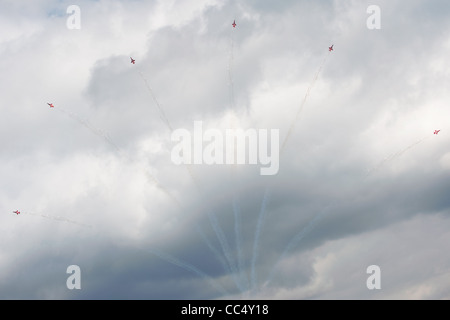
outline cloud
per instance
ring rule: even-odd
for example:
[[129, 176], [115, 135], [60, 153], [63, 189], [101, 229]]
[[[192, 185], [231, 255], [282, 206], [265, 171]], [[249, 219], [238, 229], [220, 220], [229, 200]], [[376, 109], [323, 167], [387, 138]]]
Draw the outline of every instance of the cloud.
[[[0, 129], [1, 218], [0, 297], [7, 299], [105, 299], [114, 298], [155, 299], [207, 299], [260, 297], [271, 299], [439, 299], [448, 297], [448, 256], [445, 252], [448, 222], [448, 174], [447, 125], [448, 78], [445, 64], [449, 51], [445, 2], [430, 5], [416, 0], [406, 5], [398, 1], [380, 2], [382, 30], [368, 30], [366, 24], [368, 2], [352, 1], [291, 2], [177, 1], [128, 2], [118, 1], [80, 2], [81, 30], [68, 30], [66, 24], [68, 3], [47, 1], [25, 7], [15, 3], [3, 4], [0, 54], [2, 97]], [[270, 177], [259, 176], [259, 166], [194, 165], [177, 167], [169, 158], [175, 143], [170, 140], [171, 128], [193, 130], [194, 121], [203, 121], [205, 128], [279, 129], [281, 143], [293, 127], [281, 156], [279, 173]], [[367, 265], [378, 264], [382, 271], [382, 291], [370, 291], [365, 287]], [[82, 274], [82, 290], [72, 292], [65, 287], [67, 265], [79, 264]], [[16, 209], [25, 212], [20, 216], [11, 213]], [[327, 47], [333, 43], [335, 50], [329, 54]], [[263, 202], [266, 189], [270, 197]]]

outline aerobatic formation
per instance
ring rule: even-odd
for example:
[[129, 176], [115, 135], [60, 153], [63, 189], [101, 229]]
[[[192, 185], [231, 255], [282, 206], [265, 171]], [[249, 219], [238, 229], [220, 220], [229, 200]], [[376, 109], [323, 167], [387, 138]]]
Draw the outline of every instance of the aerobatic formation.
[[[245, 273], [242, 260], [243, 253], [240, 244], [241, 231], [240, 218], [240, 209], [238, 197], [234, 196], [233, 201], [233, 205], [235, 224], [235, 239], [237, 258], [233, 257], [231, 249], [223, 230], [222, 230], [214, 212], [208, 212], [209, 221], [214, 232], [221, 247], [222, 252], [212, 246], [211, 242], [203, 232], [202, 239], [224, 263], [226, 271], [232, 274], [236, 287], [243, 292], [247, 290], [252, 290], [258, 288], [258, 281], [256, 269], [256, 265], [259, 251], [259, 243], [266, 216], [266, 207], [269, 201], [271, 193], [267, 186], [264, 194], [255, 230], [253, 245], [253, 251], [251, 257], [251, 264], [248, 279]], [[154, 249], [148, 251], [164, 260], [211, 281], [214, 286], [223, 293], [226, 292], [222, 286], [216, 283], [216, 280], [209, 276], [198, 268], [168, 254]], [[270, 283], [277, 265], [287, 254], [318, 222], [321, 217], [320, 213], [300, 232], [295, 235], [285, 248], [282, 254], [273, 268], [265, 283]], [[304, 107], [307, 99], [326, 61], [328, 55], [323, 47], [325, 56], [318, 68], [307, 90], [302, 102], [299, 106], [296, 116], [290, 126], [280, 151], [283, 151], [288, 140]], [[55, 108], [54, 103], [46, 103], [49, 107], [65, 113], [89, 129], [95, 134], [105, 139], [117, 151], [121, 151], [104, 132], [94, 127], [88, 122], [74, 113], [59, 107]], [[169, 130], [173, 132], [171, 125], [162, 107], [158, 102], [155, 95], [148, 82], [141, 71], [138, 71], [144, 82], [153, 100], [154, 104], [157, 108], [161, 119], [166, 125]], [[233, 50], [233, 39], [231, 42], [231, 53], [229, 73], [231, 92], [231, 104], [234, 109], [234, 99], [232, 74]], [[24, 211], [24, 215], [30, 214], [50, 219], [63, 221], [84, 226], [84, 225], [65, 218], [38, 214], [28, 213]], [[386, 162], [398, 156], [424, 140], [423, 139], [395, 154], [381, 163], [375, 168], [378, 168]], [[196, 187], [200, 187], [196, 177], [189, 167], [186, 167]], [[328, 53], [334, 52], [334, 43], [328, 49]], [[136, 65], [136, 60], [130, 57], [130, 64]], [[231, 27], [235, 29], [237, 25], [234, 19]], [[433, 135], [438, 135], [441, 130], [435, 130]], [[17, 215], [21, 214], [19, 210], [12, 211]], [[137, 70], [139, 70], [139, 66], [136, 66]], [[159, 183], [155, 178], [155, 183]], [[158, 186], [163, 189], [161, 185]]]

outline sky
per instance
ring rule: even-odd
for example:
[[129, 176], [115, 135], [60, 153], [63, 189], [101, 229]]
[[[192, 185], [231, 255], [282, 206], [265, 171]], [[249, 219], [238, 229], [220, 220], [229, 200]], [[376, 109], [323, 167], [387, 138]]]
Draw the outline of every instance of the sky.
[[[450, 8], [445, 0], [377, 1], [336, 0], [275, 2], [266, 0], [76, 1], [41, 0], [32, 2], [5, 0], [0, 1], [0, 299], [396, 299], [450, 299], [450, 149], [449, 68], [447, 61], [450, 54]], [[261, 175], [263, 163], [223, 164], [177, 164], [172, 157], [178, 144], [172, 136], [179, 129], [194, 136], [195, 122], [213, 134], [237, 129], [279, 133], [279, 145], [268, 145], [272, 160], [280, 163], [274, 175]], [[81, 288], [69, 289], [68, 282], [74, 275]], [[66, 271], [73, 265], [80, 267], [77, 275]], [[367, 272], [370, 265], [379, 267], [375, 273]]]

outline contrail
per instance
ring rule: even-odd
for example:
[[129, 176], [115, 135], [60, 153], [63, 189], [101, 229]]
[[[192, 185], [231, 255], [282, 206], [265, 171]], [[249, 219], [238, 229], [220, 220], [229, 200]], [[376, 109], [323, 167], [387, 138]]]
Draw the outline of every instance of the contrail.
[[[255, 267], [258, 251], [258, 244], [261, 230], [262, 230], [265, 221], [266, 211], [266, 207], [268, 200], [268, 196], [270, 192], [267, 187], [262, 201], [261, 208], [259, 216], [255, 233], [254, 247], [253, 251], [253, 255], [251, 267], [251, 273], [252, 287], [256, 289], [257, 279]], [[287, 143], [290, 138], [297, 123], [303, 110], [310, 93], [316, 82], [324, 66], [331, 51], [323, 58], [323, 59], [312, 81], [309, 86], [301, 103], [297, 111], [296, 116], [289, 127], [288, 132], [284, 140], [280, 149], [280, 155], [284, 150]]]
[[160, 116], [161, 118], [168, 128], [171, 133], [173, 130], [171, 125], [163, 109], [159, 103], [148, 81], [145, 77], [141, 71], [138, 71], [139, 74], [142, 78], [151, 96], [154, 101], [157, 108]]
[[269, 198], [270, 192], [268, 186], [265, 191], [261, 206], [256, 228], [255, 232], [254, 241], [253, 252], [251, 264], [251, 280], [252, 288], [256, 288], [257, 283], [256, 266], [256, 262], [258, 254], [258, 249], [260, 234], [263, 227], [266, 215], [266, 208]]
[[238, 268], [239, 274], [241, 281], [245, 281], [245, 286], [249, 289], [249, 285], [247, 277], [244, 272], [243, 257], [242, 247], [241, 234], [241, 214], [240, 216], [241, 210], [239, 204], [239, 197], [235, 192], [233, 195], [233, 209], [235, 225], [234, 224], [235, 238], [235, 242], [237, 253]]
[[[239, 203], [239, 198], [236, 192], [236, 190], [233, 186], [233, 196], [232, 205], [234, 216], [234, 221], [235, 241], [237, 256], [237, 266], [241, 282], [244, 281], [248, 283], [248, 280], [244, 273], [243, 268], [243, 261], [241, 239], [241, 211]], [[229, 90], [230, 98], [230, 108], [233, 113], [231, 120], [231, 125], [232, 129], [236, 129], [236, 123], [234, 115], [237, 110], [236, 109], [234, 89], [234, 31], [235, 28], [231, 28], [230, 37], [230, 53], [228, 65]], [[232, 169], [231, 176], [232, 180], [236, 185], [236, 169], [237, 165], [235, 164]], [[235, 158], [236, 156], [236, 149], [235, 151]]]
[[[327, 207], [320, 212], [309, 222], [307, 226], [294, 236], [286, 247], [282, 254], [277, 261], [272, 270], [268, 278], [265, 283], [267, 286], [272, 280], [277, 266], [282, 260], [286, 258], [289, 252], [296, 247], [303, 238], [323, 219], [325, 214], [324, 211], [332, 205], [328, 205]], [[370, 170], [366, 177], [376, 171], [386, 163], [386, 162], [391, 161], [399, 157], [408, 151], [424, 141], [430, 138], [429, 136], [426, 136], [398, 152], [386, 158], [381, 162], [377, 166]]]
[[54, 107], [54, 109], [64, 113], [84, 126], [96, 135], [104, 139], [108, 144], [114, 148], [116, 152], [121, 153], [121, 151], [119, 147], [115, 144], [107, 134], [106, 132], [100, 129], [95, 127], [91, 124], [87, 120], [82, 118], [76, 114], [61, 107]]
[[91, 228], [92, 226], [84, 224], [68, 219], [64, 217], [47, 215], [43, 214], [28, 212], [21, 212], [21, 214], [36, 216], [41, 217], [48, 219], [60, 221], [69, 223], [74, 224], [79, 226]]
[[318, 78], [320, 73], [324, 66], [328, 56], [329, 56], [330, 52], [324, 57], [324, 58], [312, 81], [310, 85], [307, 90], [302, 102], [297, 112], [296, 116], [291, 124], [287, 134], [280, 150], [280, 155], [284, 149], [286, 144], [290, 137], [301, 114], [303, 110], [308, 97]]
[[405, 148], [400, 151], [393, 154], [387, 157], [378, 164], [368, 171], [365, 177], [367, 177], [381, 168], [386, 163], [394, 160], [413, 148], [421, 143], [426, 140], [430, 138], [428, 135], [417, 141]]
[[216, 289], [223, 295], [228, 295], [229, 293], [215, 280], [204, 272], [196, 267], [192, 265], [174, 257], [166, 253], [161, 252], [155, 249], [147, 249], [147, 252], [151, 253], [168, 262], [195, 274], [210, 282], [211, 285]]
[[[222, 229], [221, 228], [214, 213], [209, 212], [208, 214], [210, 223], [218, 239], [222, 249], [224, 255], [229, 265], [234, 278], [236, 277], [236, 267], [232, 257], [230, 248], [227, 241]], [[147, 88], [151, 96], [154, 101], [159, 112], [161, 118], [171, 133], [173, 130], [171, 124], [164, 112], [157, 99], [148, 81], [145, 77], [141, 71], [138, 71], [140, 76], [144, 81]], [[189, 165], [185, 165], [186, 168], [197, 189], [200, 194], [200, 184], [194, 173]], [[230, 80], [232, 86], [232, 73], [230, 68], [229, 73]], [[210, 242], [202, 237], [203, 241], [209, 246]], [[231, 97], [234, 101], [234, 95], [232, 87], [231, 90]], [[237, 285], [242, 291], [242, 287], [237, 280]], [[232, 55], [230, 59], [233, 59]]]
[[[141, 77], [145, 83], [146, 86], [151, 96], [154, 101], [159, 113], [161, 119], [165, 124], [170, 133], [174, 131], [172, 126], [163, 109], [159, 103], [148, 81], [141, 71], [138, 68], [138, 72]], [[189, 175], [193, 181], [199, 191], [199, 183], [190, 165], [186, 164], [184, 165], [187, 170]]]
[[[54, 107], [54, 109], [64, 113], [81, 124], [88, 129], [93, 133], [98, 136], [102, 138], [116, 151], [118, 155], [127, 159], [131, 161], [130, 157], [115, 144], [105, 131], [95, 127], [87, 120], [82, 118], [76, 114], [61, 107]], [[174, 201], [180, 208], [182, 204], [159, 182], [157, 178], [150, 173], [146, 168], [142, 168], [143, 172], [146, 174], [147, 178], [153, 182], [159, 190], [163, 191], [166, 195]]]
[[[225, 257], [230, 267], [233, 277], [236, 277], [236, 269], [230, 252], [230, 248], [221, 228], [214, 214], [212, 213], [208, 213], [210, 223], [218, 239]], [[158, 101], [150, 86], [148, 81], [145, 77], [141, 71], [138, 71], [140, 76], [142, 77], [150, 94], [153, 99], [158, 110], [161, 118], [166, 125], [170, 132], [173, 132], [173, 129], [168, 119]], [[201, 193], [200, 184], [194, 173], [192, 169], [189, 165], [185, 165], [186, 168], [199, 193]], [[202, 238], [208, 246], [209, 241], [203, 238]], [[242, 288], [237, 281], [237, 283], [238, 288]]]
[[[225, 235], [219, 223], [215, 214], [211, 211], [207, 209], [209, 221], [212, 228], [215, 233], [221, 247], [223, 253], [226, 259], [233, 277], [236, 281], [236, 267], [235, 263], [231, 254], [231, 250]], [[200, 186], [198, 181], [188, 166], [186, 166], [191, 177], [193, 181], [197, 191], [201, 197], [204, 197], [201, 192]], [[240, 290], [242, 287], [238, 280], [236, 284]], [[208, 246], [208, 242], [203, 239], [206, 243]]]
[[265, 285], [269, 284], [273, 278], [275, 270], [278, 265], [283, 259], [287, 257], [288, 253], [299, 244], [299, 243], [317, 224], [323, 217], [325, 213], [323, 213], [325, 209], [324, 209], [318, 214], [310, 221], [306, 227], [305, 227], [293, 237], [283, 252], [278, 259], [269, 275], [268, 279], [266, 280]]
[[231, 273], [231, 271], [230, 267], [227, 263], [223, 258], [223, 257], [217, 249], [211, 243], [207, 237], [198, 225], [197, 227], [197, 231], [200, 235], [201, 237], [208, 247], [220, 262], [223, 268], [226, 273]]
[[[139, 68], [138, 67], [138, 72], [145, 84], [147, 89], [149, 92], [156, 106], [159, 113], [160, 118], [164, 123], [171, 134], [174, 131], [172, 126], [169, 120], [159, 102], [150, 85], [149, 82], [142, 72], [141, 72]], [[194, 176], [194, 174], [192, 170], [189, 165], [185, 164], [186, 169], [187, 169], [190, 176], [197, 185], [197, 182]]]
[[227, 260], [231, 270], [232, 276], [238, 288], [243, 292], [245, 291], [241, 284], [236, 277], [237, 275], [237, 271], [235, 262], [231, 254], [231, 250], [225, 235], [217, 220], [217, 218], [214, 213], [210, 212], [209, 211], [208, 215], [211, 225], [216, 234], [217, 237], [222, 248], [222, 250]]
[[[211, 227], [215, 233], [221, 247], [224, 256], [227, 262], [232, 274], [238, 288], [243, 291], [242, 286], [236, 279], [236, 265], [231, 254], [231, 250], [225, 235], [222, 228], [221, 228], [216, 216], [214, 212], [206, 209]], [[186, 167], [199, 195], [204, 198], [201, 191], [200, 184], [191, 169], [187, 164]], [[208, 241], [203, 238], [204, 242], [209, 246]]]
[[231, 106], [234, 111], [235, 109], [234, 88], [233, 72], [234, 60], [234, 36], [233, 28], [232, 27], [230, 39], [231, 44], [229, 62], [228, 68], [229, 84], [229, 89]]

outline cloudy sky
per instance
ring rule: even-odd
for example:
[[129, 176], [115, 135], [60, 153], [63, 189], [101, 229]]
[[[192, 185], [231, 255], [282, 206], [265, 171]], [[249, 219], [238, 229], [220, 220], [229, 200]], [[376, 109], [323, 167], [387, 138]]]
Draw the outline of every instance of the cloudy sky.
[[[76, 1], [79, 11], [66, 11], [73, 2], [62, 0], [19, 1], [1, 0], [0, 5], [0, 213], [0, 299], [450, 299], [450, 139], [446, 129], [450, 127], [450, 64], [450, 7], [446, 0], [377, 1], [335, 0], [278, 2], [265, 0]], [[194, 130], [194, 121], [201, 121], [204, 129], [279, 130], [280, 153], [278, 174], [261, 176], [261, 163], [233, 165], [176, 165], [172, 158], [174, 129]], [[66, 285], [68, 265], [81, 267], [81, 289], [69, 290]], [[368, 290], [368, 266], [379, 266], [381, 289]], [[366, 11], [374, 4], [379, 11]]]

